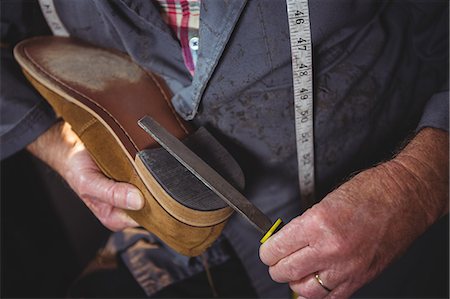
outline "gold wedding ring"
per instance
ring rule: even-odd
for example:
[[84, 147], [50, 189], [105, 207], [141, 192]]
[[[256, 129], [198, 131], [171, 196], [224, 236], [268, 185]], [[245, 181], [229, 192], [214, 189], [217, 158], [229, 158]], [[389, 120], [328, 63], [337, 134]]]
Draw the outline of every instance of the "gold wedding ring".
[[327, 292], [331, 292], [332, 290], [326, 286], [325, 285], [319, 276], [319, 275], [317, 272], [314, 277], [315, 277], [316, 280]]

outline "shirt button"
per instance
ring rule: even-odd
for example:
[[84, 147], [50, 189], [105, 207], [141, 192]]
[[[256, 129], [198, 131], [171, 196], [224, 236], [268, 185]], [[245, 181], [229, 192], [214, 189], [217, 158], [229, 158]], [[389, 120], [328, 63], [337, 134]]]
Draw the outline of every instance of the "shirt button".
[[197, 37], [192, 37], [189, 41], [189, 46], [191, 49], [192, 50], [197, 51], [199, 47], [199, 38]]

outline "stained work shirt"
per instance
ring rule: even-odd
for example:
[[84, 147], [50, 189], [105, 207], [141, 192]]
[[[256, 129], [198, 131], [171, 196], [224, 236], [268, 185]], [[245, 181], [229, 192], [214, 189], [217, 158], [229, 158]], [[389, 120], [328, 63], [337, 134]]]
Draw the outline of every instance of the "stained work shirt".
[[[154, 5], [148, 0], [98, 1], [54, 1], [59, 15], [71, 35], [101, 46], [115, 48], [127, 53], [143, 68], [157, 73], [165, 79], [174, 93], [172, 101], [179, 114], [196, 125], [203, 125], [219, 139], [241, 165], [246, 178], [245, 195], [273, 219], [279, 217], [287, 222], [302, 213], [304, 207], [298, 191], [296, 151], [289, 36], [285, 2], [281, 0], [235, 1], [202, 0], [200, 10], [199, 49], [195, 75], [191, 75], [185, 66], [180, 47]], [[427, 126], [448, 130], [448, 1], [424, 3], [409, 1], [337, 1], [319, 0], [310, 2], [310, 15], [312, 31], [314, 76], [314, 115], [317, 194], [322, 197], [352, 173], [389, 158], [406, 138], [421, 128]], [[28, 87], [11, 61], [9, 51], [2, 51], [9, 63], [2, 63], [2, 92], [1, 98], [2, 112], [1, 137], [3, 156], [14, 153], [43, 132], [54, 120], [39, 96]], [[232, 216], [223, 233], [240, 257], [258, 294], [264, 297], [289, 297], [288, 286], [272, 282], [258, 256], [259, 234], [240, 217]], [[22, 15], [15, 12], [2, 21], [2, 39], [11, 35], [7, 32], [25, 21], [15, 19]], [[24, 29], [21, 37], [33, 34]], [[6, 118], [3, 111], [9, 111]]]

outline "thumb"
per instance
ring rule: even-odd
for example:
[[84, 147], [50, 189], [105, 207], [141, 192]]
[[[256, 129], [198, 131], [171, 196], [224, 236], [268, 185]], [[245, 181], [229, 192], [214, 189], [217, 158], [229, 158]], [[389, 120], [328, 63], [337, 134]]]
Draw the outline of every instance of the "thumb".
[[104, 176], [100, 171], [91, 171], [84, 174], [79, 177], [79, 187], [78, 189], [82, 198], [88, 198], [100, 201], [122, 209], [138, 210], [142, 208], [144, 204], [144, 198], [140, 191], [134, 186], [127, 183], [117, 182]]

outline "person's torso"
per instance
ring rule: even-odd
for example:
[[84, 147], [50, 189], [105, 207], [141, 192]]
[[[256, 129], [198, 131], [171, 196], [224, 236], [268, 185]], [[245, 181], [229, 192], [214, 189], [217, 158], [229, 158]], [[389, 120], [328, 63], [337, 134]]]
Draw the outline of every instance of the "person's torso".
[[[298, 190], [296, 148], [289, 35], [285, 2], [281, 0], [233, 1], [201, 0], [198, 58], [194, 77], [187, 71], [182, 58], [179, 44], [172, 35], [152, 2], [147, 0], [100, 1], [55, 1], [58, 13], [71, 35], [105, 47], [112, 47], [128, 53], [139, 65], [164, 77], [174, 93], [172, 101], [177, 111], [196, 125], [205, 127], [215, 135], [240, 163], [246, 178], [245, 195], [273, 218], [280, 217], [287, 221], [300, 214], [303, 208]], [[426, 100], [440, 86], [439, 74], [435, 69], [439, 61], [424, 63], [418, 56], [417, 42], [412, 34], [417, 28], [416, 20], [421, 18], [420, 13], [402, 3], [396, 5], [378, 1], [323, 1], [310, 1], [314, 71], [314, 117], [317, 194], [322, 197], [351, 173], [368, 167], [388, 157], [403, 139], [415, 128]], [[260, 293], [279, 295], [279, 291], [271, 292], [266, 285], [269, 280], [265, 267], [258, 261], [258, 234], [239, 217], [233, 217], [225, 232], [237, 249]]]

